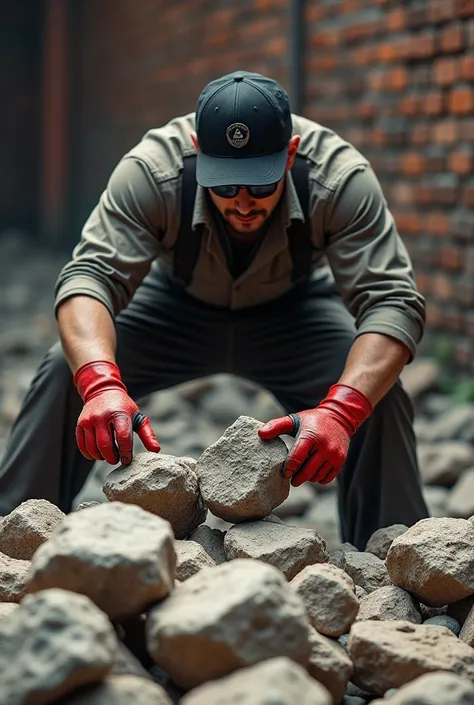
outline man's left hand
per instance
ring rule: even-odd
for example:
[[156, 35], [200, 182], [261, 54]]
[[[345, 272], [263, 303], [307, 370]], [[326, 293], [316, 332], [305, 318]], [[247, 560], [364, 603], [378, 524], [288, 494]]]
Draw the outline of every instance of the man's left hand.
[[345, 462], [351, 437], [371, 413], [373, 408], [369, 399], [357, 389], [341, 384], [331, 386], [328, 394], [317, 407], [273, 420], [262, 426], [258, 432], [261, 439], [268, 440], [283, 434], [294, 435], [296, 439], [283, 468], [284, 477], [291, 479], [291, 483], [295, 488], [307, 481], [327, 484], [333, 480], [342, 468]]

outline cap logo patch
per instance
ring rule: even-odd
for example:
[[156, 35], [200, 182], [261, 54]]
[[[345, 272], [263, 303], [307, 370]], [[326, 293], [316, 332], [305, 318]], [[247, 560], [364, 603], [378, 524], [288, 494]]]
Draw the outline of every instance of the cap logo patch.
[[250, 132], [249, 128], [243, 123], [233, 123], [227, 128], [226, 132], [226, 136], [227, 140], [231, 146], [238, 149], [242, 148], [246, 146], [249, 140]]

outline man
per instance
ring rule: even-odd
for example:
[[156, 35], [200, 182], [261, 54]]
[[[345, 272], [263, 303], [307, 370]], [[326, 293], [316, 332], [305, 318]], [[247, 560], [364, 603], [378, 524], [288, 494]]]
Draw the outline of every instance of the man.
[[[0, 514], [4, 514], [29, 497], [45, 497], [68, 512], [94, 461], [131, 462], [133, 427], [149, 452], [161, 449], [149, 421], [140, 412], [134, 400], [169, 386], [214, 373], [228, 372], [253, 380], [271, 391], [290, 415], [266, 423], [259, 432], [263, 440], [291, 432], [297, 438], [282, 471], [295, 487], [306, 481], [328, 483], [340, 473], [338, 485], [342, 538], [362, 549], [374, 529], [400, 521], [409, 525], [428, 515], [419, 485], [411, 405], [398, 380], [401, 370], [413, 357], [424, 328], [424, 302], [414, 283], [410, 262], [370, 164], [356, 149], [330, 130], [291, 113], [287, 95], [275, 81], [260, 75], [239, 71], [209, 83], [200, 95], [195, 112], [152, 131], [120, 161], [87, 223], [71, 260], [61, 271], [56, 288], [56, 307], [61, 343], [50, 349], [33, 382], [11, 436], [0, 473]], [[190, 187], [184, 164], [195, 151], [197, 192], [183, 251], [183, 203]], [[307, 224], [291, 173], [297, 158], [304, 157], [308, 210]], [[197, 252], [191, 275], [182, 282], [176, 273], [194, 246]], [[303, 226], [309, 232], [310, 252], [303, 258], [294, 243]]]

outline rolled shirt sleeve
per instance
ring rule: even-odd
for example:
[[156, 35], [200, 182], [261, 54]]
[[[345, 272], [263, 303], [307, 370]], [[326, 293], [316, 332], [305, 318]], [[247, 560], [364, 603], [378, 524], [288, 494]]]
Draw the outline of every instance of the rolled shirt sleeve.
[[377, 178], [369, 166], [353, 172], [336, 191], [328, 207], [326, 219], [326, 254], [344, 303], [355, 318], [358, 335], [370, 332], [384, 334], [399, 340], [409, 349], [412, 360], [416, 351], [416, 346], [422, 337], [425, 323], [425, 300], [417, 290], [409, 255], [399, 234]]
[[113, 317], [128, 304], [136, 289], [148, 272], [154, 259], [161, 253], [160, 237], [166, 228], [166, 211], [162, 197], [146, 165], [137, 158], [126, 157], [120, 161], [111, 176], [104, 192], [85, 224], [79, 242], [73, 251], [72, 258], [61, 270], [55, 286], [55, 311], [64, 300], [76, 295], [86, 295], [96, 299], [105, 305]]

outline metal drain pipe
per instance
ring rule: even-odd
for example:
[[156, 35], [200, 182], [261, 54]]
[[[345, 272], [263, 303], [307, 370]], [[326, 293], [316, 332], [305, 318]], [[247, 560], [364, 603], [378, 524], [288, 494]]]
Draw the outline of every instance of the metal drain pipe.
[[303, 109], [304, 95], [304, 59], [305, 55], [304, 36], [304, 0], [290, 0], [289, 8], [290, 41], [289, 58], [290, 66], [289, 70], [291, 107], [293, 113], [300, 114]]

